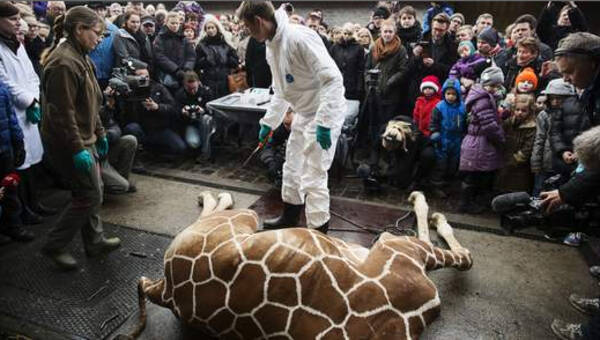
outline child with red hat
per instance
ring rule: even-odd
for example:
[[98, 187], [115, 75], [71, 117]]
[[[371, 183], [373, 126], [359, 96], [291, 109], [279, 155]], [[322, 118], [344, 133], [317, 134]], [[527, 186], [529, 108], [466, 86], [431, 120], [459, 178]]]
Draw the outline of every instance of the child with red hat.
[[429, 129], [432, 111], [441, 99], [440, 90], [441, 86], [438, 78], [432, 74], [423, 78], [420, 86], [420, 90], [422, 95], [417, 98], [413, 112], [413, 121], [420, 131], [427, 137], [429, 137], [431, 133]]

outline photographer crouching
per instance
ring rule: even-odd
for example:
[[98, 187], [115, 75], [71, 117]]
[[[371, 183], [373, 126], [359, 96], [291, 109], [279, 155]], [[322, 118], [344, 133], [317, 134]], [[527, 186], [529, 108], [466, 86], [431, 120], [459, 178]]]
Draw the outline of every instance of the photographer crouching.
[[109, 145], [109, 150], [107, 155], [100, 159], [101, 165], [101, 174], [104, 185], [104, 192], [108, 194], [117, 194], [132, 193], [137, 191], [136, 187], [129, 178], [132, 169], [135, 156], [138, 145], [137, 138], [132, 135], [123, 135], [120, 127], [114, 118], [117, 114], [116, 109], [116, 91], [109, 86], [107, 86], [104, 92], [105, 103], [100, 110], [100, 117], [105, 130]]
[[211, 139], [216, 131], [216, 126], [212, 115], [207, 113], [205, 110], [206, 103], [212, 100], [210, 89], [202, 84], [196, 72], [192, 71], [185, 71], [183, 78], [183, 85], [175, 94], [175, 99], [178, 105], [177, 111], [179, 112], [179, 123], [185, 131], [185, 140], [191, 149], [201, 151], [196, 160], [199, 163], [212, 158]]
[[177, 107], [174, 99], [166, 87], [152, 79], [145, 63], [133, 63], [129, 62], [126, 70], [115, 69], [114, 76], [109, 82], [110, 87], [116, 90], [119, 113], [116, 119], [122, 129], [123, 135], [132, 135], [136, 137], [138, 142], [142, 144], [146, 150], [169, 157], [180, 156], [186, 152], [187, 146], [184, 140], [176, 131], [175, 123], [178, 119]]

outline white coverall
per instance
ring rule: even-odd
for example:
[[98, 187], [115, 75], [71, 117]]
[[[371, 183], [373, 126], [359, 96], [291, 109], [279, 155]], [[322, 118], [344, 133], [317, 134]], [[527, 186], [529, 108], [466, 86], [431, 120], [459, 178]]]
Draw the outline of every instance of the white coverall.
[[[305, 204], [307, 227], [316, 228], [329, 221], [329, 196], [327, 172], [333, 160], [337, 142], [344, 120], [346, 105], [342, 75], [317, 33], [307, 27], [289, 23], [287, 14], [282, 8], [275, 12], [277, 24], [276, 32], [272, 40], [266, 42], [266, 57], [272, 73], [274, 95], [271, 99], [271, 105], [260, 122], [274, 130], [281, 124], [287, 110], [290, 106], [295, 112], [287, 145], [285, 162], [283, 168], [282, 198], [284, 202], [296, 205]], [[316, 131], [317, 125], [330, 129], [331, 137], [331, 147], [325, 151], [316, 140]]]

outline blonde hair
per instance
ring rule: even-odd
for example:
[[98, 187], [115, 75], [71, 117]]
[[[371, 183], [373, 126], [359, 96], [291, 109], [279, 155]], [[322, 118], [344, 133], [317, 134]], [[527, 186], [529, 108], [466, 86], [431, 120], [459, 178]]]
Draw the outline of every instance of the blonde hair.
[[174, 11], [171, 11], [167, 13], [165, 17], [165, 22], [169, 20], [171, 18], [177, 18], [179, 20], [180, 17], [178, 13]]
[[529, 115], [530, 116], [531, 116], [536, 113], [535, 98], [533, 95], [529, 94], [516, 94], [514, 102], [515, 108], [520, 105], [521, 105], [527, 108]]
[[218, 34], [220, 34], [224, 41], [233, 48], [233, 45], [231, 41], [229, 41], [228, 37], [225, 33], [224, 34], [225, 30], [222, 24], [214, 15], [208, 14], [205, 16], [205, 20], [201, 29], [200, 37], [200, 41], [204, 39], [208, 36], [206, 32], [206, 25], [209, 24], [213, 24], [217, 28]]
[[356, 34], [356, 38], [357, 38], [361, 35], [365, 33], [369, 36], [369, 41], [370, 41], [369, 45], [369, 49], [373, 47], [374, 43], [372, 35], [368, 29], [364, 27], [363, 26]]

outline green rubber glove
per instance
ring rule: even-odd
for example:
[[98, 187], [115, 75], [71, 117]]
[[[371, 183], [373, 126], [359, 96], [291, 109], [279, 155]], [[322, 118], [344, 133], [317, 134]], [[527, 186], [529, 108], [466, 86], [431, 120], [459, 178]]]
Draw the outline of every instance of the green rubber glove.
[[267, 141], [265, 141], [272, 129], [268, 126], [263, 124], [260, 124], [259, 138], [258, 136], [258, 138], [260, 143], [263, 143]]
[[41, 112], [39, 104], [35, 102], [26, 109], [26, 117], [28, 121], [32, 124], [36, 124], [40, 122], [41, 120]]
[[92, 156], [91, 155], [88, 151], [84, 149], [73, 156], [73, 159], [75, 167], [78, 171], [83, 172], [89, 172], [93, 164]]
[[108, 140], [106, 136], [105, 136], [101, 138], [99, 138], [96, 142], [96, 147], [99, 157], [102, 158], [107, 155], [109, 149], [109, 145]]
[[316, 131], [316, 137], [317, 141], [321, 146], [324, 150], [328, 150], [331, 146], [331, 136], [330, 129], [322, 126], [318, 125]]

